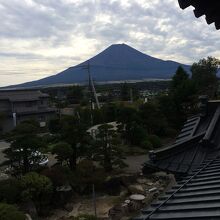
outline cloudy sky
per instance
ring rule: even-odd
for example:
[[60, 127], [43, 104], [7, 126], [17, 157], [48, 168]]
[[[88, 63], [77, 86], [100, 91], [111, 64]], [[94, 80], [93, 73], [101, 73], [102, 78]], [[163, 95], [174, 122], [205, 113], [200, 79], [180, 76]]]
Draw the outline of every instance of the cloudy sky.
[[119, 43], [125, 43], [149, 55], [164, 59], [169, 59], [184, 63], [189, 64], [209, 55], [220, 58], [219, 45], [220, 47], [220, 31], [216, 31], [213, 24], [209, 26], [206, 23], [204, 17], [196, 19], [193, 14], [192, 7], [182, 11], [178, 5], [177, 0], [0, 0], [0, 86], [24, 82], [42, 78], [58, 72], [83, 61], [100, 52], [112, 44]]

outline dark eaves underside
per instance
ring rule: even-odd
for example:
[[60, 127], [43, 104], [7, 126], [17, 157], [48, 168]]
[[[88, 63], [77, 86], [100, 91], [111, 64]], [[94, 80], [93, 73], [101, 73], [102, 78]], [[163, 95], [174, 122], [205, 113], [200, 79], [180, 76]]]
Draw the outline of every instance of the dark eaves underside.
[[180, 7], [180, 8], [184, 9], [190, 6], [192, 6], [196, 9], [193, 10], [196, 18], [198, 18], [204, 15], [207, 23], [208, 24], [214, 23], [217, 30], [219, 30], [220, 28], [220, 1], [218, 0], [178, 0]]

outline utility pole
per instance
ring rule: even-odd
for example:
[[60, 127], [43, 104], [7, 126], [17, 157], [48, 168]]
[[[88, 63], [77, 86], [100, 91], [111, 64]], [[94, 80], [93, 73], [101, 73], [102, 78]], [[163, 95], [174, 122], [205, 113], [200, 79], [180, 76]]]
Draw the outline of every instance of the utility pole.
[[133, 90], [134, 89], [130, 88], [130, 102], [133, 103]]
[[90, 95], [90, 102], [91, 118], [91, 123], [93, 126], [93, 118], [92, 113], [93, 107], [94, 109], [92, 98], [93, 100], [93, 96], [94, 94], [95, 101], [98, 109], [100, 109], [100, 106], [97, 94], [95, 88], [93, 80], [91, 74], [90, 67], [91, 69], [90, 62], [88, 61], [87, 65], [81, 65], [77, 67], [80, 67], [87, 70], [88, 72], [89, 85]]
[[96, 200], [95, 187], [94, 183], [92, 186], [93, 202], [94, 212], [95, 217], [97, 217], [97, 213]]
[[93, 98], [92, 94], [92, 90], [91, 77], [90, 68], [90, 64], [88, 60], [87, 70], [88, 70], [89, 85], [90, 97], [90, 113], [91, 121], [91, 125], [93, 125], [93, 113], [92, 115], [93, 109], [93, 105], [92, 96]]

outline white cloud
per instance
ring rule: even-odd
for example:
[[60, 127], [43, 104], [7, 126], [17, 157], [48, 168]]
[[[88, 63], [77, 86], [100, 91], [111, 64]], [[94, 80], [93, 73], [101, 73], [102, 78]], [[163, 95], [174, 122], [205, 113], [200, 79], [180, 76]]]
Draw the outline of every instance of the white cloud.
[[66, 68], [77, 64], [89, 58], [104, 49], [111, 44], [124, 42], [152, 56], [164, 59], [171, 59], [185, 63], [191, 63], [209, 55], [212, 55], [220, 58], [220, 53], [218, 49], [220, 43], [219, 32], [215, 30], [214, 25], [207, 26], [204, 18], [196, 19], [193, 14], [192, 7], [183, 11], [179, 8], [177, 0], [92, 0], [6, 0], [0, 0], [0, 68], [1, 86], [5, 85], [18, 83], [41, 78], [58, 72]]

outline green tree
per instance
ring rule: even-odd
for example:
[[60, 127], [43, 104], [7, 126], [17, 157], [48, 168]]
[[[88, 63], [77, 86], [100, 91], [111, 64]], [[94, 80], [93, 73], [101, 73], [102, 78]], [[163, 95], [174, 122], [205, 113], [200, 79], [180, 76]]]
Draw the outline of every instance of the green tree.
[[113, 126], [108, 124], [104, 124], [102, 125], [98, 127], [98, 131], [96, 136], [96, 140], [94, 146], [95, 147], [91, 150], [93, 151], [93, 156], [92, 154], [93, 159], [99, 161], [100, 163], [104, 168], [106, 172], [108, 172], [112, 171], [114, 167], [124, 168], [125, 164], [123, 161], [123, 157], [124, 158], [119, 148], [117, 147], [118, 143], [117, 135], [113, 128]]
[[121, 89], [121, 100], [124, 101], [129, 101], [130, 99], [130, 88], [128, 84], [127, 83], [123, 83], [125, 84], [122, 84]]
[[130, 145], [133, 145], [140, 146], [142, 142], [146, 139], [147, 133], [146, 129], [144, 129], [142, 125], [137, 123], [136, 121], [132, 121], [127, 123], [126, 124], [123, 131], [122, 136]]
[[26, 218], [24, 214], [18, 210], [18, 208], [12, 205], [11, 205], [4, 203], [0, 203], [0, 219], [3, 220], [25, 220]]
[[193, 63], [192, 67], [191, 68], [192, 76], [192, 80], [193, 80], [195, 84], [199, 94], [206, 95], [207, 95], [211, 98], [212, 98], [216, 97], [218, 86], [218, 82], [217, 77], [216, 75], [220, 64], [220, 60], [217, 59], [213, 57], [207, 57], [206, 59], [202, 59], [197, 63]]
[[53, 154], [57, 155], [55, 157], [57, 160], [61, 165], [66, 164], [70, 167], [70, 163], [71, 157], [73, 153], [73, 150], [70, 144], [64, 142], [60, 142], [56, 144], [55, 144], [52, 150], [52, 154]]
[[121, 136], [125, 142], [125, 143], [133, 145], [138, 145], [141, 140], [140, 140], [143, 135], [145, 132], [142, 128], [141, 125], [141, 118], [139, 117], [139, 113], [137, 110], [137, 109], [130, 107], [126, 107], [120, 106], [119, 110], [118, 111], [117, 120], [119, 124], [118, 129], [118, 130], [121, 135]]
[[78, 119], [74, 117], [70, 116], [63, 118], [61, 124], [61, 141], [63, 141], [67, 143], [71, 146], [72, 150], [72, 154], [71, 154], [69, 162], [70, 163], [70, 167], [73, 171], [76, 168], [78, 159], [85, 157], [86, 154], [91, 140], [89, 135], [87, 132], [87, 128], [85, 124]]
[[164, 135], [167, 125], [167, 121], [162, 111], [160, 111], [160, 109], [157, 103], [146, 103], [140, 106], [140, 112], [139, 112], [142, 123], [144, 127], [150, 135], [151, 134]]
[[10, 204], [14, 204], [18, 202], [20, 199], [20, 185], [19, 180], [14, 178], [9, 178], [11, 179], [8, 179], [0, 181], [0, 202], [6, 202]]
[[10, 148], [4, 150], [5, 156], [8, 160], [3, 164], [7, 164], [11, 166], [11, 167], [15, 172], [15, 174], [23, 173], [23, 174], [28, 172], [38, 167], [42, 159], [42, 155], [39, 153], [41, 149], [43, 146], [41, 139], [36, 133], [38, 131], [38, 127], [37, 127], [31, 123], [27, 122], [18, 125], [15, 129], [11, 134], [11, 136], [9, 139], [11, 142]]
[[49, 122], [48, 127], [50, 132], [54, 134], [59, 133], [61, 130], [61, 126], [60, 119], [51, 119]]
[[164, 95], [163, 95], [158, 98], [160, 110], [165, 115], [169, 122], [172, 127], [179, 128], [189, 115], [194, 114], [196, 110], [196, 106], [197, 100], [195, 83], [189, 78], [189, 76], [185, 70], [180, 66], [177, 70], [171, 81], [168, 96]]
[[118, 110], [119, 112], [119, 107], [114, 103], [107, 103], [109, 104], [105, 104], [102, 108], [104, 120], [104, 122], [107, 122], [105, 123], [115, 121], [117, 120]]
[[175, 75], [172, 77], [171, 86], [170, 85], [171, 89], [170, 87], [171, 92], [175, 91], [178, 87], [182, 85], [183, 82], [189, 80], [189, 76], [186, 71], [181, 67], [183, 66], [179, 66], [176, 71]]
[[52, 184], [51, 180], [47, 177], [34, 172], [31, 172], [21, 177], [20, 181], [21, 187], [21, 194], [22, 198], [24, 201], [28, 201], [30, 200], [34, 202], [38, 209], [39, 209], [50, 202], [52, 191]]
[[68, 92], [67, 95], [67, 101], [68, 99], [69, 103], [74, 103], [72, 104], [79, 103], [83, 100], [84, 96], [83, 91], [83, 87], [81, 86], [72, 86]]

